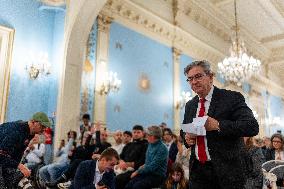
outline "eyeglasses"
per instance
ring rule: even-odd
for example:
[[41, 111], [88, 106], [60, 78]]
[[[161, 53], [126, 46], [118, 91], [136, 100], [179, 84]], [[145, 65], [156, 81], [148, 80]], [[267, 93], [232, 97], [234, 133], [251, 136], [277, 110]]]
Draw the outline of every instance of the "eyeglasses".
[[201, 78], [207, 75], [206, 73], [199, 73], [191, 77], [189, 77], [185, 80], [188, 82], [192, 82], [195, 78], [196, 81], [200, 81], [203, 79]]
[[280, 141], [272, 141], [272, 143], [283, 143]]

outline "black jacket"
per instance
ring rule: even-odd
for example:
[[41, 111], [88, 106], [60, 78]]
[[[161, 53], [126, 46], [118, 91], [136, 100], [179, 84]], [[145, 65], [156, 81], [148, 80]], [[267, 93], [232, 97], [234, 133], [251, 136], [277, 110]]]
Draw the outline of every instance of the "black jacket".
[[[76, 174], [73, 181], [71, 186], [70, 189], [95, 189], [95, 185], [93, 183], [95, 176], [96, 166], [96, 162], [98, 161], [92, 160], [87, 160], [82, 162], [81, 162], [76, 172]], [[109, 189], [115, 189], [115, 179], [114, 181], [115, 175], [113, 171], [111, 171], [103, 174], [102, 181]]]
[[[206, 133], [208, 149], [214, 169], [219, 180], [220, 185], [225, 188], [232, 188], [232, 186], [243, 186], [246, 180], [245, 161], [246, 151], [244, 145], [243, 137], [247, 136], [248, 137], [257, 135], [259, 131], [259, 126], [251, 110], [247, 105], [243, 96], [238, 92], [231, 91], [214, 87], [214, 90], [207, 115], [219, 121], [220, 131], [207, 131]], [[186, 104], [183, 124], [191, 123], [196, 116], [197, 109], [199, 100], [198, 96], [196, 96]], [[193, 146], [190, 161], [190, 165], [192, 165], [195, 158], [195, 149]], [[190, 174], [194, 174], [194, 170], [192, 170]]]
[[120, 156], [121, 159], [126, 162], [134, 162], [134, 169], [137, 170], [140, 166], [144, 164], [145, 162], [146, 151], [148, 146], [148, 142], [147, 141], [143, 139], [144, 140], [134, 140], [134, 141], [127, 144], [126, 144], [121, 153]]

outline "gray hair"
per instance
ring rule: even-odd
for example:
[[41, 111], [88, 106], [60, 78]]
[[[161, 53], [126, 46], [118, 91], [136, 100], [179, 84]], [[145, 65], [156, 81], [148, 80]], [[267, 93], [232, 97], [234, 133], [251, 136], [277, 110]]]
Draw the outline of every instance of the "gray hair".
[[160, 139], [161, 139], [163, 135], [162, 130], [159, 126], [151, 126], [147, 128], [146, 133], [149, 135], [155, 136], [155, 138]]
[[199, 61], [194, 61], [188, 65], [184, 68], [184, 75], [185, 75], [194, 67], [198, 66], [202, 67], [205, 73], [208, 74], [213, 75], [214, 77], [214, 73], [211, 69], [211, 66], [209, 62], [206, 60], [197, 60]]

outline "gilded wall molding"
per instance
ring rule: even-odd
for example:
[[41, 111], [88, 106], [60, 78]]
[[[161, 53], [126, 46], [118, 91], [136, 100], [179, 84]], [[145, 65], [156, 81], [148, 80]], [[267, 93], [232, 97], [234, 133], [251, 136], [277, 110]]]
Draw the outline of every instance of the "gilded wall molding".
[[174, 47], [172, 49], [174, 61], [176, 63], [181, 63], [179, 62], [180, 60], [180, 56], [181, 58], [182, 51]]
[[104, 32], [109, 32], [111, 23], [112, 23], [113, 19], [112, 17], [102, 14], [99, 14], [97, 18], [98, 24], [98, 30]]

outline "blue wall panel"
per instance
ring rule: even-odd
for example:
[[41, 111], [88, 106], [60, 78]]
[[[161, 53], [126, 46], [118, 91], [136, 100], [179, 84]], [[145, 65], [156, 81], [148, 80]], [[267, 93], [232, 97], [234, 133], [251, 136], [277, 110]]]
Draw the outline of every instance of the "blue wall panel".
[[[15, 29], [15, 35], [13, 48], [11, 72], [10, 89], [8, 100], [8, 104], [6, 116], [7, 121], [22, 119], [25, 120], [29, 119], [34, 112], [39, 111], [43, 111], [49, 113], [55, 111], [57, 94], [57, 80], [56, 71], [48, 77], [40, 77], [36, 80], [30, 80], [25, 67], [29, 60], [30, 51], [36, 54], [40, 52], [47, 52], [49, 56], [49, 60], [53, 68], [55, 64], [60, 64], [53, 55], [55, 49], [56, 49], [54, 40], [63, 40], [64, 14], [58, 14], [52, 10], [39, 10], [41, 3], [34, 0], [0, 0], [0, 24]], [[54, 37], [54, 32], [56, 33]]]
[[[164, 121], [171, 127], [173, 123], [173, 112], [172, 108], [173, 104], [173, 76], [172, 55], [171, 48], [167, 47], [140, 34], [126, 28], [116, 23], [111, 24], [110, 37], [109, 60], [109, 70], [117, 72], [118, 78], [122, 80], [121, 90], [116, 93], [110, 93], [107, 100], [107, 126], [112, 130], [120, 129], [123, 130], [131, 130], [133, 125], [137, 124], [141, 124], [146, 127], [152, 124], [158, 124]], [[150, 87], [149, 91], [140, 91], [138, 83], [141, 74], [145, 74], [148, 78], [150, 82]]]

